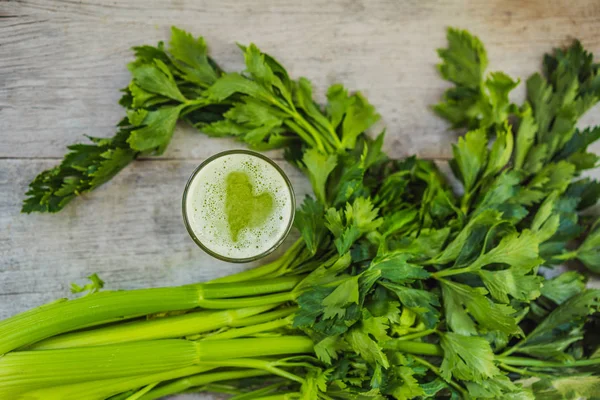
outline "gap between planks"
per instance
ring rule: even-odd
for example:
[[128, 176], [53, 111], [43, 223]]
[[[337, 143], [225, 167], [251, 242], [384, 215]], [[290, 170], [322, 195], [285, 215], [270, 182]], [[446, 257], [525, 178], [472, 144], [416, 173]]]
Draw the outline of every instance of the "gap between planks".
[[[201, 162], [207, 159], [209, 157], [203, 158], [193, 158], [165, 157], [159, 158], [144, 157], [134, 160], [141, 162], [156, 162], [179, 161], [194, 161]], [[64, 157], [9, 157], [3, 156], [5, 157], [0, 157], [0, 161], [21, 161], [25, 160], [38, 161], [61, 161]], [[416, 155], [419, 159], [431, 161], [437, 161], [441, 162], [445, 161], [449, 161], [452, 157], [446, 157], [442, 156], [438, 157], [425, 157]], [[287, 161], [284, 157], [271, 157], [269, 158], [275, 161]], [[406, 158], [411, 156], [407, 156]]]

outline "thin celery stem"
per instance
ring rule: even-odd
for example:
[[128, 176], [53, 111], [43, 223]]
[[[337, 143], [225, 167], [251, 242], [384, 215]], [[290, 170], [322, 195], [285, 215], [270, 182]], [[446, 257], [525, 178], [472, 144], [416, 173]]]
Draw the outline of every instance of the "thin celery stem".
[[224, 383], [223, 384], [215, 383], [207, 384], [203, 386], [197, 387], [192, 388], [183, 392], [184, 393], [194, 393], [203, 392], [224, 394], [237, 395], [241, 393], [240, 390]]
[[280, 258], [270, 263], [254, 268], [237, 273], [212, 280], [208, 283], [225, 283], [242, 282], [262, 278], [279, 269], [281, 265], [283, 260]]
[[553, 256], [553, 259], [556, 260], [564, 261], [573, 259], [577, 257], [579, 253], [575, 250], [576, 251], [572, 251], [560, 254], [560, 255]]
[[115, 395], [110, 397], [110, 400], [127, 400], [127, 399], [133, 392], [133, 390], [129, 390], [129, 391]]
[[216, 368], [216, 366], [193, 366], [175, 370], [134, 377], [126, 377], [110, 379], [86, 381], [86, 382], [49, 387], [28, 392], [26, 392], [25, 397], [35, 399], [67, 399], [92, 400], [103, 399], [147, 385], [157, 382], [165, 381], [205, 372]]
[[261, 376], [270, 375], [269, 371], [250, 369], [248, 370], [230, 371], [196, 375], [185, 377], [166, 384], [159, 387], [140, 397], [139, 400], [152, 400], [179, 393], [194, 387], [203, 385], [214, 382]]
[[310, 132], [305, 131], [305, 129], [295, 122], [290, 119], [286, 119], [284, 122], [286, 126], [293, 130], [294, 132], [298, 134], [303, 141], [310, 147], [314, 147], [318, 148], [322, 152], [326, 152], [325, 148], [323, 144], [319, 138], [313, 138]]
[[141, 389], [137, 392], [128, 397], [126, 400], [139, 400], [143, 396], [154, 388], [158, 383], [157, 381], [156, 383], [150, 384]]
[[393, 339], [383, 343], [383, 347], [386, 349], [415, 354], [431, 356], [443, 356], [443, 351], [441, 347], [437, 345], [428, 343], [404, 340]]
[[224, 309], [237, 308], [252, 307], [271, 304], [277, 304], [289, 301], [293, 301], [296, 297], [293, 293], [289, 292], [281, 293], [270, 295], [230, 299], [217, 299], [213, 300], [209, 299], [203, 300], [199, 300], [199, 306], [208, 309]]
[[496, 360], [510, 366], [521, 366], [537, 368], [566, 368], [587, 366], [591, 366], [600, 364], [600, 358], [560, 362], [556, 362], [519, 357], [497, 356]]
[[259, 324], [271, 321], [276, 319], [283, 318], [292, 314], [298, 311], [299, 307], [294, 306], [292, 307], [288, 307], [264, 313], [259, 314], [249, 317], [237, 320], [231, 322], [230, 327], [240, 327], [252, 325]]
[[424, 331], [418, 332], [411, 334], [402, 336], [397, 338], [396, 340], [412, 340], [426, 336], [431, 335], [429, 334], [437, 333], [437, 329], [429, 329]]
[[280, 258], [270, 263], [251, 269], [240, 272], [235, 274], [212, 280], [210, 283], [228, 283], [245, 281], [268, 277], [280, 270], [284, 270], [288, 268], [289, 265], [293, 263], [297, 255], [303, 248], [303, 239], [298, 239]]
[[433, 277], [437, 279], [445, 277], [450, 276], [466, 273], [474, 272], [476, 269], [472, 268], [472, 266], [462, 268], [454, 269], [446, 269], [433, 273]]
[[[321, 133], [316, 130], [311, 124], [307, 122], [305, 118], [297, 112], [293, 112], [293, 116], [297, 123], [301, 125], [319, 142], [321, 142], [320, 135], [321, 137]], [[333, 152], [342, 148], [342, 144], [341, 141], [335, 133], [327, 129], [327, 133], [331, 135], [332, 142], [327, 141], [327, 137], [323, 136], [326, 140], [322, 143], [327, 146], [327, 152]]]
[[286, 371], [283, 369], [276, 366], [276, 362], [266, 360], [254, 359], [248, 359], [240, 358], [238, 359], [222, 360], [214, 362], [206, 361], [201, 365], [219, 367], [226, 367], [249, 368], [260, 369], [268, 371], [277, 376], [288, 379], [295, 382], [304, 383], [304, 380], [296, 375]]
[[214, 283], [200, 284], [195, 285], [198, 289], [202, 299], [213, 299], [232, 298], [288, 291], [294, 288], [303, 278], [302, 276], [287, 276], [268, 279], [258, 280], [251, 282]]
[[288, 318], [285, 318], [261, 324], [246, 326], [246, 327], [230, 329], [226, 331], [215, 334], [202, 339], [206, 341], [230, 339], [252, 335], [258, 333], [271, 331], [291, 325], [292, 321]]
[[499, 363], [499, 367], [507, 371], [515, 373], [526, 376], [532, 376], [544, 378], [552, 378], [553, 376], [549, 374], [540, 373], [538, 372], [534, 372], [524, 369], [512, 367], [503, 363]]
[[208, 311], [192, 312], [188, 314], [137, 321], [97, 328], [90, 330], [68, 333], [47, 339], [30, 346], [27, 350], [39, 350], [102, 345], [147, 340], [177, 338], [210, 331], [231, 325], [235, 321], [244, 319], [269, 310], [278, 304], [221, 311]]
[[312, 353], [314, 344], [308, 337], [302, 336], [275, 336], [277, 337], [237, 339], [206, 341], [199, 341], [194, 343], [198, 346], [198, 353], [201, 361], [226, 360], [231, 358], [248, 357], [257, 357], [274, 355]]

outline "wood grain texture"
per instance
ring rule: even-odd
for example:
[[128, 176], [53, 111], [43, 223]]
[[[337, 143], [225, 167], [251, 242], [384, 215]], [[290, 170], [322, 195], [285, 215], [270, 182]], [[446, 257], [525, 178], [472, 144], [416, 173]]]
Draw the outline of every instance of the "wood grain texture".
[[[140, 0], [120, 1], [98, 0], [0, 0], [0, 319], [67, 295], [69, 282], [83, 280], [85, 276], [97, 271], [111, 289], [174, 285], [200, 281], [250, 267], [224, 263], [206, 256], [189, 238], [181, 220], [180, 199], [188, 175], [203, 159], [219, 151], [241, 146], [230, 140], [212, 140], [185, 126], [179, 126], [170, 147], [161, 158], [135, 162], [107, 185], [68, 206], [60, 215], [20, 215], [20, 206], [27, 184], [38, 172], [59, 162], [68, 144], [84, 141], [82, 134], [110, 136], [123, 113], [118, 103], [119, 91], [130, 80], [126, 65], [131, 58], [130, 47], [169, 39], [169, 27], [174, 24], [206, 38], [213, 55], [226, 70], [242, 70], [242, 59], [234, 42], [252, 42], [279, 59], [294, 77], [305, 76], [312, 80], [321, 99], [327, 86], [338, 81], [365, 94], [384, 117], [380, 127], [387, 126], [386, 151], [397, 158], [415, 153], [430, 159], [449, 159], [456, 135], [429, 110], [448, 85], [439, 78], [434, 66], [438, 61], [435, 49], [445, 45], [445, 26], [459, 26], [479, 35], [488, 50], [491, 70], [500, 70], [523, 79], [540, 69], [542, 54], [577, 38], [600, 58], [600, 2], [596, 0], [301, 0], [242, 0]], [[300, 198], [311, 189], [298, 171], [284, 164]], [[600, 124], [598, 106], [583, 118], [582, 126]], [[515, 101], [524, 98], [523, 84], [515, 92]], [[178, 399], [210, 398], [188, 394]], [[269, 155], [281, 160], [279, 151]]]
[[[73, 1], [23, 0], [2, 3], [2, 14], [15, 17], [0, 19], [0, 130], [2, 137], [0, 157], [61, 157], [67, 144], [84, 140], [81, 135], [108, 136], [114, 133], [113, 125], [123, 116], [117, 102], [120, 90], [130, 79], [125, 65], [131, 58], [130, 46], [168, 40], [170, 25], [177, 25], [206, 38], [216, 59], [228, 70], [242, 70], [242, 59], [234, 42], [254, 42], [281, 60], [293, 76], [308, 76], [314, 83], [320, 97], [330, 83], [342, 82], [352, 89], [363, 91], [379, 110], [388, 129], [388, 148], [395, 157], [415, 153], [428, 158], [448, 157], [454, 137], [444, 122], [434, 116], [428, 107], [437, 101], [447, 84], [439, 78], [434, 67], [438, 61], [435, 49], [445, 45], [445, 26], [464, 27], [479, 35], [488, 49], [491, 70], [502, 70], [515, 77], [525, 78], [540, 68], [542, 54], [577, 37], [593, 52], [600, 54], [600, 3], [596, 0], [561, 1], [473, 0], [458, 1], [430, 0], [417, 1], [313, 0], [298, 2], [277, 0], [167, 1], [158, 0], [110, 1]], [[215, 149], [204, 136], [193, 142], [177, 134], [164, 158], [206, 158]], [[591, 122], [600, 123], [600, 116], [597, 112]], [[521, 87], [515, 97], [522, 96], [525, 88]]]

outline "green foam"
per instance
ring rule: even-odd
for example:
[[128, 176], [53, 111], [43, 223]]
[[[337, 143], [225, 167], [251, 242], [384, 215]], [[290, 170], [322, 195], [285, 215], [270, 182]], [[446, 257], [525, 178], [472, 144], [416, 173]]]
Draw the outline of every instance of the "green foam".
[[232, 240], [237, 243], [241, 230], [248, 228], [257, 228], [264, 224], [272, 213], [274, 208], [274, 199], [271, 193], [266, 192], [256, 195], [253, 192], [253, 186], [247, 174], [243, 172], [230, 172], [226, 179], [226, 190], [225, 207], [227, 219]]

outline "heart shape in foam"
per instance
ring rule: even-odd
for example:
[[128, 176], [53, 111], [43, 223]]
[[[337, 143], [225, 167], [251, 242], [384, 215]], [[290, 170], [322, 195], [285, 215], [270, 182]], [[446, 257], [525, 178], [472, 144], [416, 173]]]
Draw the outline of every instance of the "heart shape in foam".
[[267, 192], [255, 195], [253, 186], [247, 174], [243, 172], [232, 172], [227, 176], [226, 183], [226, 192], [225, 207], [230, 233], [233, 241], [237, 242], [242, 229], [259, 227], [264, 224], [273, 211], [274, 207], [274, 200], [273, 195]]

